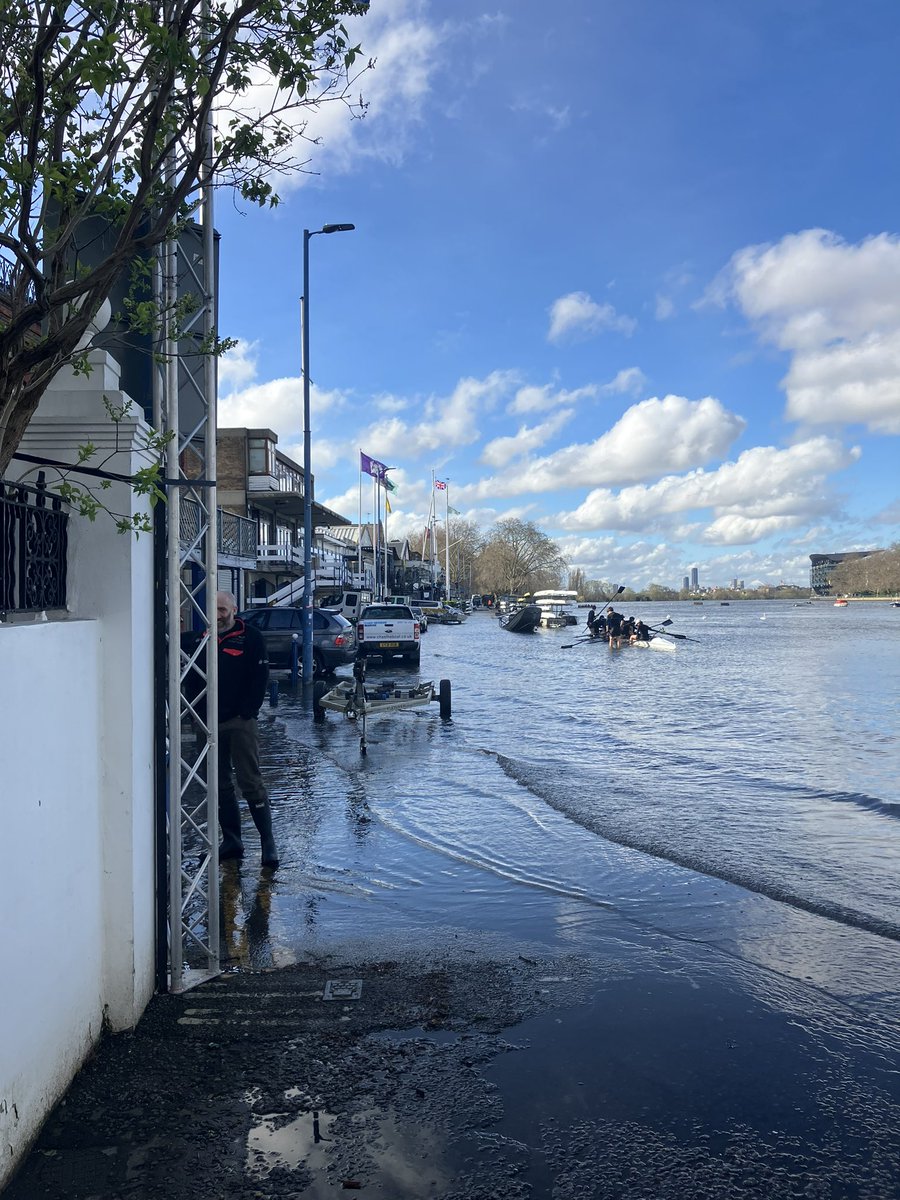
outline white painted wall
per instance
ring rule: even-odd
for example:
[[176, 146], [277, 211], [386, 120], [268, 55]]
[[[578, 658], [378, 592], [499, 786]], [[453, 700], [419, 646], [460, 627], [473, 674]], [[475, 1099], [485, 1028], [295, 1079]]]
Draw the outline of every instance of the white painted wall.
[[0, 880], [5, 912], [1, 934], [4, 984], [0, 991], [0, 1183], [71, 1079], [102, 1030], [103, 944], [97, 933], [103, 922], [103, 880], [98, 746], [100, 719], [99, 624], [93, 621], [0, 627], [0, 657], [6, 701], [0, 728], [0, 760], [3, 764], [3, 802], [0, 806]]
[[[0, 727], [0, 749], [5, 793], [0, 808], [0, 892], [7, 918], [0, 925], [0, 958], [5, 984], [0, 990], [0, 1188], [106, 1027], [114, 1031], [133, 1028], [150, 999], [154, 984], [154, 855], [152, 542], [150, 536], [120, 535], [109, 518], [101, 516], [93, 523], [73, 515], [69, 524], [69, 612], [36, 623], [0, 625], [0, 663], [6, 700]], [[59, 376], [43, 400], [21, 449], [28, 453], [73, 462], [80, 443], [95, 442], [106, 469], [128, 475], [144, 463], [139, 452], [146, 426], [138, 416], [113, 427], [103, 405], [104, 394], [115, 406], [123, 400], [113, 359], [101, 353], [90, 377]], [[118, 483], [103, 495], [114, 510], [131, 513], [136, 505], [129, 487]]]

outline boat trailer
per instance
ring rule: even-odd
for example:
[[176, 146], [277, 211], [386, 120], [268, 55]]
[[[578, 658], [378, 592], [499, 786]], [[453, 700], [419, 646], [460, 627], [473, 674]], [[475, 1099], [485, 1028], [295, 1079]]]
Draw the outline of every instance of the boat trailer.
[[366, 756], [367, 746], [367, 718], [409, 709], [423, 708], [433, 702], [438, 702], [441, 719], [449, 719], [451, 715], [451, 685], [448, 679], [440, 679], [437, 691], [431, 681], [412, 684], [396, 680], [382, 680], [366, 683], [366, 658], [362, 655], [354, 663], [352, 680], [346, 678], [330, 688], [322, 681], [315, 683], [313, 695], [313, 714], [316, 722], [324, 722], [327, 710], [341, 713], [345, 718], [361, 722], [360, 753]]

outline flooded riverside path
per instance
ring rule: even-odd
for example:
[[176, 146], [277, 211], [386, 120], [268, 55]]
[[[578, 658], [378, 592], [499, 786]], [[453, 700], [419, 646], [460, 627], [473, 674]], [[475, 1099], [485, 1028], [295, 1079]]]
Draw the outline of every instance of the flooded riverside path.
[[[671, 608], [674, 630], [689, 636], [674, 656], [570, 644], [577, 629], [514, 636], [479, 612], [460, 627], [432, 627], [425, 636], [420, 671], [381, 666], [370, 676], [452, 680], [453, 716], [442, 722], [437, 708], [371, 721], [365, 758], [352, 723], [332, 714], [320, 725], [283, 686], [280, 704], [262, 715], [262, 739], [282, 866], [273, 877], [258, 868], [258, 841], [248, 826], [244, 864], [222, 866], [225, 976], [182, 997], [158, 997], [134, 1037], [112, 1039], [80, 1079], [11, 1190], [11, 1196], [317, 1197], [348, 1189], [391, 1198], [900, 1197], [900, 926], [896, 914], [900, 800], [895, 708], [900, 682], [900, 613], [883, 605], [743, 605]], [[654, 625], [667, 614], [648, 605], [636, 612]], [[336, 1001], [322, 1000], [329, 981], [338, 985]]]

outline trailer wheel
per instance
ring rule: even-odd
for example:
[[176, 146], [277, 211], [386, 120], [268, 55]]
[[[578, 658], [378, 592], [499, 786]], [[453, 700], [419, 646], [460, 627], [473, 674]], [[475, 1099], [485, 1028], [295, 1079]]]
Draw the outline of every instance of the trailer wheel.
[[451, 683], [449, 679], [441, 679], [439, 682], [439, 709], [441, 718], [448, 719], [451, 715]]
[[328, 689], [324, 680], [318, 680], [314, 683], [313, 692], [313, 713], [314, 721], [319, 722], [324, 722], [325, 718], [325, 711], [320, 702]]

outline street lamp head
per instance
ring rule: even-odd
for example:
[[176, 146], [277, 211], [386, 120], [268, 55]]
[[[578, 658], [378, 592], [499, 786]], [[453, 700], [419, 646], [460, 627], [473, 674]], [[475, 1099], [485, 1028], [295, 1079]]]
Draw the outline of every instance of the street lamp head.
[[329, 224], [323, 225], [321, 232], [327, 234], [336, 232], [351, 231], [355, 230], [355, 224], [342, 223], [344, 224]]

